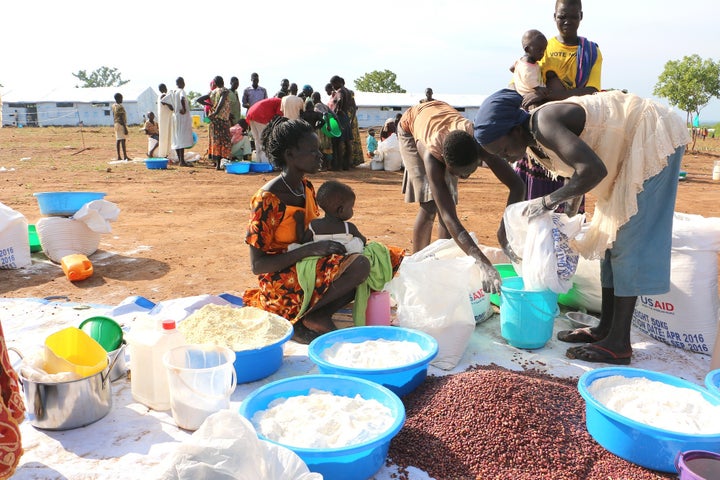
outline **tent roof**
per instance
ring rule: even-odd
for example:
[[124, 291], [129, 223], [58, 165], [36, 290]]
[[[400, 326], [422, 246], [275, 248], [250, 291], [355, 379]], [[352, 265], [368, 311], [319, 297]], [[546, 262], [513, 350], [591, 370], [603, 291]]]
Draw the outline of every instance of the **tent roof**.
[[4, 103], [19, 102], [74, 102], [81, 103], [104, 102], [114, 102], [114, 95], [119, 92], [123, 95], [124, 101], [134, 101], [143, 93], [152, 87], [138, 85], [133, 85], [131, 82], [120, 87], [70, 88], [64, 88], [60, 87], [52, 89], [46, 92], [40, 92], [36, 89], [29, 90], [15, 89], [9, 89], [2, 93]]
[[[355, 91], [355, 100], [358, 107], [408, 107], [416, 104], [425, 97], [425, 93], [379, 93]], [[444, 101], [454, 107], [477, 107], [484, 101], [487, 95], [468, 94], [450, 94], [434, 93], [433, 97], [438, 100]]]

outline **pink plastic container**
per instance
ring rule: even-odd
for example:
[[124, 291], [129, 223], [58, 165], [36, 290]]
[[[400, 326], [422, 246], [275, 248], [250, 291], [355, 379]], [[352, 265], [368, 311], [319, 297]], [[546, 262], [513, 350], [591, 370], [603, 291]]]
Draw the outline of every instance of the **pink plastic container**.
[[386, 291], [375, 291], [370, 294], [366, 311], [366, 320], [365, 325], [370, 326], [389, 326], [391, 318], [390, 299], [390, 294]]
[[679, 476], [679, 480], [720, 480], [720, 454], [708, 451], [700, 450], [690, 450], [692, 451], [681, 452], [678, 456], [675, 463]]

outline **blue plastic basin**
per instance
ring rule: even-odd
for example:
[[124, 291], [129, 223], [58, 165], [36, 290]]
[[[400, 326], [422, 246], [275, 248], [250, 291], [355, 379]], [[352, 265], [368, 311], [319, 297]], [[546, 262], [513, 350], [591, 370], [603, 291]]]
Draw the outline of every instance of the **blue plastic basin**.
[[233, 162], [226, 165], [225, 168], [226, 173], [231, 174], [240, 174], [249, 173], [250, 169], [251, 162], [242, 161], [238, 162]]
[[[389, 429], [380, 436], [362, 443], [345, 447], [328, 449], [316, 448], [302, 448], [283, 445], [296, 453], [306, 464], [311, 471], [321, 473], [325, 479], [364, 480], [372, 477], [384, 464], [391, 440], [401, 429], [405, 420], [405, 408], [399, 397], [386, 388], [376, 383], [354, 377], [339, 375], [304, 375], [276, 381], [259, 388], [248, 395], [240, 405], [239, 413], [252, 422], [253, 414], [267, 409], [269, 404], [274, 400], [309, 394], [311, 389], [330, 391], [333, 395], [352, 397], [358, 395], [366, 400], [374, 399], [390, 409], [395, 420]], [[261, 439], [273, 442], [262, 435], [258, 434]]]
[[708, 390], [716, 396], [720, 397], [720, 369], [716, 369], [711, 371], [706, 375], [705, 380], [705, 384]]
[[146, 167], [149, 169], [167, 169], [168, 161], [166, 158], [147, 158], [145, 161]]
[[[427, 375], [428, 364], [434, 359], [438, 352], [438, 343], [432, 336], [420, 331], [402, 327], [384, 326], [363, 326], [341, 329], [322, 335], [311, 342], [308, 348], [308, 356], [317, 366], [321, 373], [349, 375], [378, 383], [389, 389], [399, 396], [403, 396], [411, 392], [424, 381]], [[392, 368], [380, 369], [354, 368], [330, 363], [325, 357], [325, 350], [338, 343], [358, 343], [382, 339], [390, 341], [410, 341], [418, 344], [426, 354], [424, 358], [406, 365]]]
[[273, 169], [272, 164], [268, 163], [258, 162], [250, 162], [250, 171], [253, 172], [262, 173], [271, 172]]
[[276, 372], [282, 365], [284, 352], [283, 348], [285, 343], [290, 339], [294, 329], [290, 328], [287, 334], [279, 340], [271, 344], [258, 349], [235, 351], [236, 356], [234, 367], [236, 371], [238, 384], [251, 382], [262, 379]]
[[604, 406], [593, 397], [588, 388], [595, 380], [617, 375], [629, 378], [642, 377], [680, 388], [686, 388], [700, 392], [707, 401], [714, 405], [720, 405], [720, 398], [701, 387], [683, 379], [662, 373], [626, 367], [606, 367], [586, 372], [579, 378], [578, 389], [586, 404], [586, 426], [589, 433], [599, 444], [612, 453], [626, 460], [649, 469], [672, 473], [676, 473], [675, 460], [681, 451], [702, 450], [717, 451], [720, 441], [720, 434], [691, 434], [675, 432], [647, 425], [628, 418]]
[[41, 215], [52, 216], [71, 216], [77, 212], [83, 205], [91, 201], [105, 198], [106, 193], [100, 192], [85, 192], [75, 191], [73, 192], [42, 192], [32, 194], [36, 197]]

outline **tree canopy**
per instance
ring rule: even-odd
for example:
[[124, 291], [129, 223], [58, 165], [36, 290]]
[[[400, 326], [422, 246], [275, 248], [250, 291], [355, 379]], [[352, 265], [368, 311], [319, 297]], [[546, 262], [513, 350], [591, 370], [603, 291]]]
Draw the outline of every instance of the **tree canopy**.
[[360, 91], [382, 93], [404, 93], [407, 91], [400, 87], [396, 82], [397, 75], [390, 70], [386, 69], [381, 71], [376, 70], [365, 74], [354, 81], [355, 89]]
[[76, 85], [76, 87], [85, 88], [100, 87], [121, 86], [129, 82], [129, 80], [123, 80], [121, 74], [117, 68], [112, 68], [105, 66], [103, 66], [89, 73], [85, 70], [81, 70], [76, 73], [71, 74], [84, 83], [81, 85]]
[[667, 99], [671, 105], [678, 107], [687, 113], [687, 118], [689, 125], [693, 115], [699, 116], [700, 110], [706, 106], [713, 97], [720, 97], [720, 63], [709, 59], [702, 60], [699, 55], [684, 56], [682, 60], [672, 60], [667, 62], [653, 90], [654, 95]]

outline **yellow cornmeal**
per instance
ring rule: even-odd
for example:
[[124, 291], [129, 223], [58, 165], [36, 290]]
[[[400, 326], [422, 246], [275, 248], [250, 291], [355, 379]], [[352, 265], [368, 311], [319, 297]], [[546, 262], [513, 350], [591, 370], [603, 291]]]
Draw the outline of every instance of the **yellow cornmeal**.
[[179, 323], [178, 328], [184, 335], [187, 343], [206, 343], [225, 346], [235, 351], [257, 349], [274, 343], [286, 336], [292, 327], [291, 323], [283, 318], [260, 309], [253, 307], [234, 307], [226, 305], [207, 304]]

